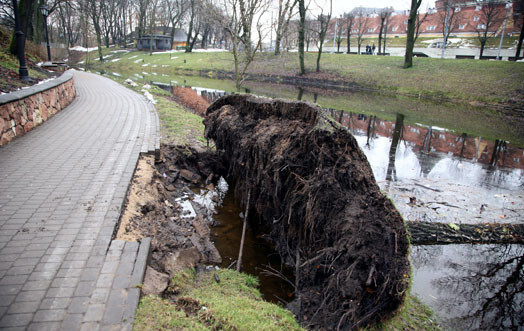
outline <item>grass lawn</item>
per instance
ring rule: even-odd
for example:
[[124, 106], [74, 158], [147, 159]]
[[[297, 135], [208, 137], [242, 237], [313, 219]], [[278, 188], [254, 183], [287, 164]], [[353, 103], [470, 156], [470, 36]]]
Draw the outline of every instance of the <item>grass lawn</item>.
[[[514, 101], [523, 102], [524, 88], [524, 64], [504, 61], [486, 61], [422, 58], [414, 58], [414, 68], [402, 69], [403, 58], [388, 56], [384, 57], [360, 55], [334, 54], [323, 54], [321, 62], [322, 75], [316, 77], [352, 82], [366, 88], [422, 97], [444, 98], [462, 102], [473, 102], [494, 103]], [[229, 52], [209, 53], [190, 53], [156, 54], [150, 55], [146, 52], [110, 53], [114, 49], [104, 49], [104, 54], [112, 54], [103, 64], [93, 59], [95, 52], [90, 53], [92, 67], [96, 70], [123, 72], [142, 70], [147, 73], [155, 72], [159, 75], [180, 74], [195, 74], [195, 72], [209, 72], [210, 77], [217, 71], [233, 71], [233, 59]], [[296, 53], [286, 53], [278, 56], [268, 53], [260, 53], [250, 68], [250, 73], [295, 76], [298, 72], [298, 57]], [[306, 67], [308, 72], [314, 72], [316, 53], [306, 53]]]

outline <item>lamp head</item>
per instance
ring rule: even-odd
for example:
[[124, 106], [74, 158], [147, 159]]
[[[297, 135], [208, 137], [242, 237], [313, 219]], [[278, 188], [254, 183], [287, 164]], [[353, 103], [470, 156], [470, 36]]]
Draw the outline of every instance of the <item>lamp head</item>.
[[39, 7], [41, 14], [45, 17], [47, 17], [49, 15], [49, 11], [46, 5], [44, 4], [43, 4]]

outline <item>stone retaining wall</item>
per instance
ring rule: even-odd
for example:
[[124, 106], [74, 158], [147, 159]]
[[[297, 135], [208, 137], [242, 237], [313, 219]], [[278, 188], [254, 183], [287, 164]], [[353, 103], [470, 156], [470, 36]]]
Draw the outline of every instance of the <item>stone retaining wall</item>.
[[23, 135], [42, 123], [67, 106], [74, 100], [76, 93], [72, 72], [68, 71], [56, 79], [18, 91], [7, 94], [0, 95], [0, 146], [3, 146], [15, 138]]

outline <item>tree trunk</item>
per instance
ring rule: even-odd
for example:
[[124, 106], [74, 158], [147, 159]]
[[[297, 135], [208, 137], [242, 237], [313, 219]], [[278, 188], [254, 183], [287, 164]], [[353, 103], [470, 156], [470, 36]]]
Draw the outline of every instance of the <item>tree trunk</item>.
[[306, 74], [305, 67], [305, 56], [304, 51], [305, 29], [305, 21], [306, 17], [305, 0], [299, 0], [299, 13], [300, 17], [299, 34], [299, 40], [298, 44], [299, 48], [300, 73], [302, 75]]
[[519, 38], [519, 40], [515, 55], [515, 56], [517, 60], [520, 56], [521, 51], [523, 43], [524, 37], [524, 13], [521, 14], [522, 18], [522, 26]]
[[191, 0], [191, 15], [190, 19], [189, 26], [186, 43], [186, 48], [185, 52], [188, 53], [192, 50], [190, 46], [191, 42], [191, 38], [193, 27], [194, 17], [195, 13], [194, 12], [194, 8], [195, 0]]
[[407, 224], [410, 234], [410, 240], [412, 245], [463, 244], [467, 243], [470, 244], [520, 244], [524, 243], [524, 224], [500, 224], [494, 223], [482, 224], [452, 224], [432, 222], [424, 222], [408, 221]]
[[410, 15], [408, 21], [408, 25], [407, 38], [405, 55], [404, 64], [404, 68], [409, 68], [413, 66], [413, 51], [415, 40], [414, 36], [415, 32], [415, 28], [418, 8], [419, 8], [422, 0], [411, 0], [411, 8]]
[[381, 51], [382, 41], [383, 25], [381, 25], [379, 32], [378, 49], [378, 53], [382, 52]]
[[348, 29], [347, 34], [347, 54], [351, 53], [350, 52], [350, 39], [351, 35], [350, 33], [350, 29]]
[[276, 34], [275, 45], [275, 50], [274, 54], [277, 55], [281, 54], [280, 53], [280, 45], [282, 37], [281, 33], [280, 33], [277, 28]]
[[323, 44], [324, 43], [321, 43], [318, 50], [318, 54], [316, 62], [316, 72], [319, 72], [320, 70], [320, 61], [322, 52]]
[[486, 41], [484, 40], [485, 41], [481, 41], [481, 45], [479, 59], [481, 59], [483, 55], [484, 50]]

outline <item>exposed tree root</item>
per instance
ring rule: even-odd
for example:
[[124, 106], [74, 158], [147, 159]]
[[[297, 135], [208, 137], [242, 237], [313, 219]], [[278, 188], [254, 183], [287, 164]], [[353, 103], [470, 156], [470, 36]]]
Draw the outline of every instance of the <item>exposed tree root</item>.
[[391, 202], [379, 190], [367, 161], [350, 132], [323, 116], [320, 109], [310, 104], [233, 95], [219, 99], [206, 111], [206, 136], [214, 140], [218, 149], [222, 154], [230, 182], [235, 182], [235, 196], [244, 203], [250, 190], [249, 206], [259, 217], [259, 223], [268, 230], [276, 248], [286, 262], [297, 269], [297, 299], [291, 306], [302, 322], [312, 328], [333, 329], [353, 329], [385, 318], [398, 308], [403, 301], [408, 284], [409, 267], [407, 234], [402, 218]]

